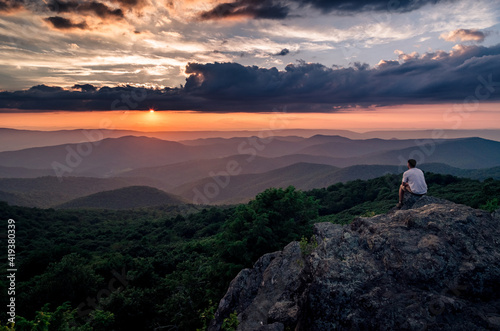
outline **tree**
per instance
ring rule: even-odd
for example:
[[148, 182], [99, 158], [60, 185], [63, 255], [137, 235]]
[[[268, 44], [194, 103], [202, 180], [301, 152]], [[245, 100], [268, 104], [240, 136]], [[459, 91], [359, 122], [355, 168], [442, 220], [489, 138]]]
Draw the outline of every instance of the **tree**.
[[232, 219], [226, 222], [220, 243], [223, 258], [229, 262], [249, 266], [263, 254], [280, 249], [291, 241], [298, 240], [304, 235], [309, 236], [311, 232], [311, 222], [318, 217], [318, 203], [313, 198], [291, 186], [285, 189], [271, 188], [261, 193], [252, 201], [246, 205], [240, 205], [236, 210]]

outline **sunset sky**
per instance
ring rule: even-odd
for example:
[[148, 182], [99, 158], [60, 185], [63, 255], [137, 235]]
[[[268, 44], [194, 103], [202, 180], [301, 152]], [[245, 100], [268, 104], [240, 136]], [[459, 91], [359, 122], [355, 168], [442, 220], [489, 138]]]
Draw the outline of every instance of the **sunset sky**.
[[413, 0], [324, 1], [316, 0], [66, 0], [62, 1], [0, 0], [0, 127], [46, 130], [99, 127], [107, 119], [117, 128], [150, 131], [173, 130], [220, 130], [269, 128], [277, 118], [289, 128], [348, 129], [362, 131], [374, 129], [417, 129], [434, 128], [463, 129], [500, 128], [500, 2], [496, 0]]

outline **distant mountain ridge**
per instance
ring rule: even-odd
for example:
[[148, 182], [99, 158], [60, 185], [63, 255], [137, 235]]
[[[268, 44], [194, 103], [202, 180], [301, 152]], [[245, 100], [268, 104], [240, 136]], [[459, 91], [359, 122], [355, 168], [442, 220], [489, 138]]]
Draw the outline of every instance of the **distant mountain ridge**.
[[74, 199], [103, 191], [107, 191], [130, 186], [143, 185], [154, 187], [158, 186], [161, 187], [156, 181], [150, 179], [132, 178], [99, 178], [77, 177], [66, 177], [63, 181], [59, 181], [57, 177], [51, 176], [36, 178], [0, 178], [0, 196], [0, 200], [8, 202], [10, 204], [31, 207], [35, 207], [50, 208]]
[[[327, 187], [336, 183], [357, 180], [367, 180], [383, 176], [387, 174], [398, 174], [406, 171], [406, 167], [387, 165], [358, 165], [342, 168], [326, 165], [301, 162], [262, 173], [254, 174], [245, 174], [219, 179], [220, 184], [217, 194], [213, 194], [212, 189], [218, 181], [212, 177], [208, 177], [179, 186], [171, 191], [191, 201], [201, 197], [206, 199], [203, 203], [210, 204], [224, 204], [245, 203], [259, 193], [270, 187], [278, 187], [285, 188], [291, 185], [302, 190]], [[452, 167], [444, 164], [423, 164], [418, 166], [425, 172], [432, 172], [482, 180], [488, 178], [500, 179], [500, 167], [485, 169], [466, 170]], [[211, 193], [203, 193], [208, 189]]]
[[84, 208], [112, 209], [117, 210], [160, 206], [167, 205], [177, 205], [184, 204], [187, 202], [181, 198], [152, 187], [144, 186], [131, 186], [113, 190], [100, 192], [90, 195], [72, 200], [57, 206], [57, 208], [67, 209]]
[[253, 137], [208, 138], [182, 142], [170, 141], [147, 137], [126, 136], [117, 138], [109, 138], [91, 143], [73, 144], [34, 148], [0, 153], [0, 191], [4, 200], [10, 203], [38, 207], [51, 207], [63, 204], [71, 200], [100, 192], [113, 190], [128, 186], [150, 186], [178, 196], [191, 202], [207, 204], [228, 204], [245, 202], [269, 187], [285, 187], [292, 185], [300, 189], [308, 190], [357, 179], [371, 179], [390, 173], [400, 173], [406, 170], [406, 159], [415, 158], [422, 169], [434, 172], [478, 179], [497, 178], [500, 168], [500, 142], [478, 138], [427, 140], [389, 140], [377, 139], [355, 140], [336, 135], [332, 136], [318, 134], [307, 138], [295, 136], [261, 138]]
[[421, 163], [443, 163], [452, 166], [465, 169], [476, 169], [500, 166], [500, 142], [493, 141], [475, 137], [472, 138], [457, 139], [431, 144], [423, 144], [420, 146], [412, 147], [375, 154], [363, 157], [361, 161], [364, 164], [400, 164], [402, 159], [414, 158]]
[[35, 178], [45, 176], [54, 175], [54, 171], [50, 169], [32, 169], [20, 167], [8, 167], [0, 166], [0, 178]]
[[24, 130], [4, 128], [0, 128], [0, 152], [18, 150], [35, 147], [53, 146], [63, 144], [79, 143], [85, 141], [91, 141], [132, 135], [149, 137], [182, 142], [208, 138], [223, 138], [257, 136], [263, 134], [270, 135], [310, 137], [317, 134], [328, 135], [337, 135], [352, 139], [369, 139], [373, 138], [388, 139], [431, 139], [436, 137], [437, 132], [442, 138], [453, 139], [477, 136], [486, 139], [500, 141], [500, 130], [408, 130], [370, 131], [362, 133], [346, 130], [312, 129], [295, 129], [251, 131], [247, 130], [233, 131], [180, 131], [146, 132], [128, 130], [90, 129], [63, 130], [51, 131]]
[[[156, 188], [171, 194], [177, 195], [191, 203], [197, 190], [203, 193], [206, 185], [216, 183], [213, 177], [200, 171], [197, 179], [180, 185], [172, 185], [179, 182], [166, 182], [152, 178], [126, 177], [106, 178], [78, 177], [66, 177], [61, 183], [55, 176], [35, 178], [0, 178], [0, 201], [5, 201], [13, 205], [36, 207], [54, 207], [75, 199], [104, 191], [108, 191], [131, 186], [147, 186]], [[214, 197], [207, 199], [206, 203], [213, 204], [246, 202], [257, 194], [270, 187], [286, 187], [291, 185], [304, 190], [325, 187], [340, 182], [345, 182], [358, 179], [366, 180], [390, 174], [398, 174], [403, 172], [406, 168], [400, 166], [382, 165], [359, 165], [343, 168], [338, 168], [330, 165], [298, 162], [290, 165], [259, 173], [246, 173], [242, 171], [240, 175], [220, 179], [221, 182], [229, 181], [227, 186], [219, 188], [220, 192]], [[431, 164], [418, 165], [425, 172], [431, 172], [481, 180], [488, 178], [500, 179], [500, 167], [480, 169], [461, 169], [442, 164]], [[222, 159], [222, 165], [226, 164], [227, 159]], [[153, 172], [152, 177], [157, 175]]]
[[211, 173], [216, 174], [222, 171], [226, 171], [228, 164], [237, 163], [239, 174], [256, 174], [270, 171], [303, 162], [310, 163], [329, 165], [336, 163], [336, 159], [328, 156], [314, 156], [302, 154], [295, 154], [282, 156], [273, 158], [257, 156], [250, 159], [248, 155], [240, 154], [217, 158], [192, 160], [175, 164], [153, 167], [139, 168], [121, 173], [119, 177], [139, 177], [152, 178], [173, 185], [180, 185], [210, 176]]
[[[444, 163], [456, 167], [473, 169], [500, 166], [500, 142], [474, 138], [447, 140], [383, 140], [379, 139], [353, 140], [344, 137], [315, 135], [309, 138], [291, 137], [273, 137], [273, 139], [258, 139], [257, 137], [204, 140], [199, 146], [193, 143], [189, 145], [155, 138], [127, 136], [114, 139], [110, 138], [98, 142], [81, 144], [71, 144], [36, 148], [0, 153], [0, 167], [21, 167], [40, 170], [54, 169], [54, 174], [102, 177], [118, 176], [137, 169], [167, 166], [190, 161], [233, 157], [248, 160], [240, 164], [252, 167], [251, 163], [258, 157], [266, 157], [270, 163], [280, 164], [280, 160], [270, 160], [274, 158], [293, 158], [297, 155], [305, 155], [309, 157], [324, 158], [326, 164], [343, 167], [361, 164], [378, 164], [397, 165], [412, 156], [422, 163]], [[309, 162], [306, 156], [296, 162]], [[261, 164], [262, 169], [267, 168]]]
[[[246, 202], [257, 194], [271, 187], [286, 187], [292, 185], [300, 189], [307, 189], [313, 187], [323, 187], [328, 185], [317, 175], [332, 172], [339, 168], [327, 165], [306, 163], [297, 163], [292, 165], [259, 174], [245, 174], [229, 177], [223, 177], [218, 178], [219, 183], [227, 183], [227, 185], [223, 184], [219, 184], [218, 194], [206, 193], [208, 187], [213, 186], [218, 181], [214, 177], [210, 177], [191, 183], [186, 184], [178, 187], [175, 190], [179, 195], [195, 203], [214, 204], [233, 204]], [[202, 192], [207, 199], [195, 200], [196, 192]]]
[[17, 151], [0, 153], [0, 165], [11, 167], [16, 166], [22, 166], [35, 169], [52, 169], [55, 163], [72, 169], [67, 173], [82, 173], [94, 171], [103, 175], [109, 175], [146, 164], [163, 165], [173, 161], [171, 155], [175, 155], [175, 161], [190, 159], [190, 150], [186, 149], [184, 145], [176, 142], [166, 141], [154, 138], [127, 136], [115, 139], [109, 138], [94, 143], [76, 144], [70, 144], [46, 147], [33, 148]]

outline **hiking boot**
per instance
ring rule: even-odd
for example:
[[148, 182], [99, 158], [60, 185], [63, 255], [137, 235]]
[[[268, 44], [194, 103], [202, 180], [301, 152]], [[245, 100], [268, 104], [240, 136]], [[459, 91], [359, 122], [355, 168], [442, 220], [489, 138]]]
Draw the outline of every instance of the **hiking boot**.
[[396, 206], [397, 210], [398, 209], [402, 208], [403, 204], [404, 203], [399, 202]]

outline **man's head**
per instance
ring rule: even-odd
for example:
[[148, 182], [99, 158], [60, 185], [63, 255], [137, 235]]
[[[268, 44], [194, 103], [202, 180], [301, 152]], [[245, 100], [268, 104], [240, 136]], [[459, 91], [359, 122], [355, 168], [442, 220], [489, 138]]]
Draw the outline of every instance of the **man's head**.
[[415, 159], [409, 159], [408, 162], [408, 167], [411, 168], [415, 168], [416, 164], [417, 163]]

